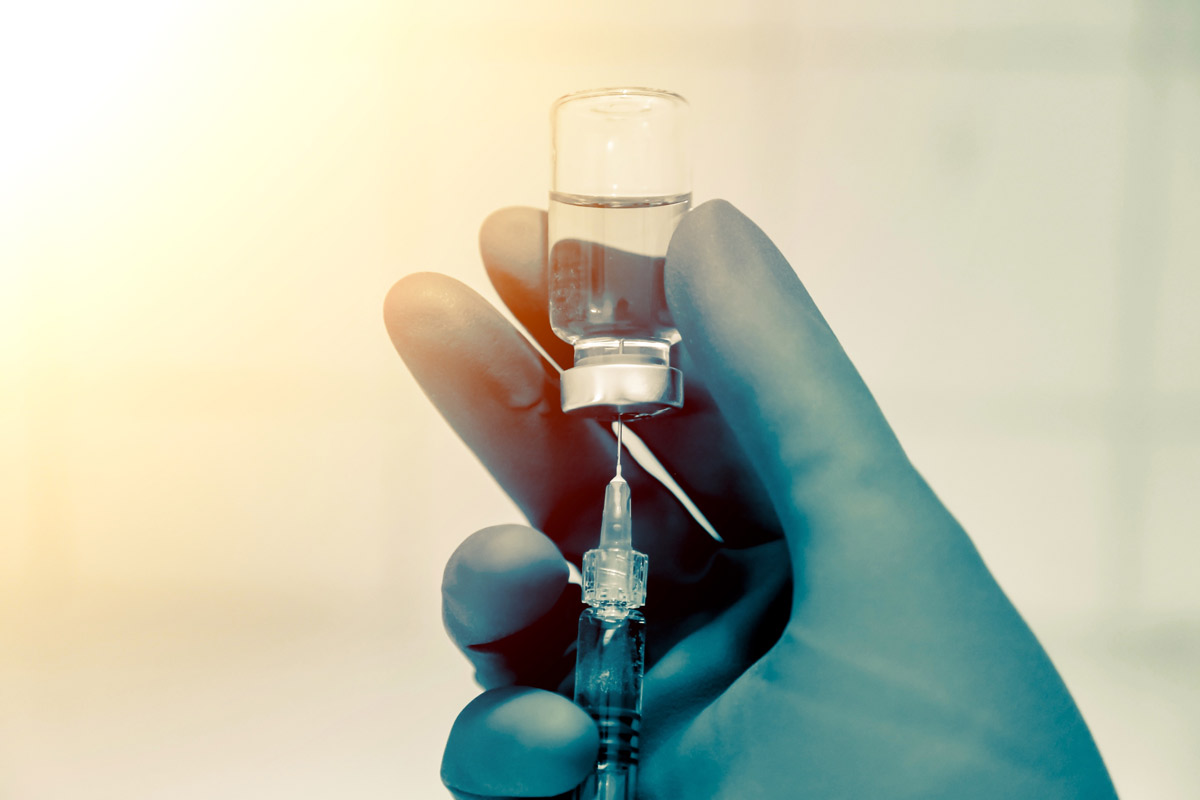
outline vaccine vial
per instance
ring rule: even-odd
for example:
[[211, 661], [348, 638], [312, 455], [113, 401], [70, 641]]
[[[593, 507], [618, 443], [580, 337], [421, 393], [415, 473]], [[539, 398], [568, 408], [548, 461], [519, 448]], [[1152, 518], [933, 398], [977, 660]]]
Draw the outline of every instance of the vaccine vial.
[[688, 103], [679, 95], [652, 89], [622, 88], [581, 92], [560, 98], [552, 107], [552, 160], [547, 252], [550, 323], [556, 335], [574, 346], [574, 366], [564, 372], [561, 383], [563, 410], [605, 418], [637, 419], [683, 406], [682, 372], [671, 365], [670, 347], [680, 339], [666, 304], [663, 277], [665, 256], [672, 233], [691, 201], [687, 130]]

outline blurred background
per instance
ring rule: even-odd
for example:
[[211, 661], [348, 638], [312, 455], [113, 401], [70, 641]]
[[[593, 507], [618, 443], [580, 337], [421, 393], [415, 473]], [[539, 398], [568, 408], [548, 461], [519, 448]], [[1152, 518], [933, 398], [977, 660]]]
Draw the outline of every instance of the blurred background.
[[1126, 799], [1200, 798], [1200, 314], [1200, 5], [1191, 0], [731, 2], [159, 2], [17, 4], [0, 12], [0, 791], [5, 800], [76, 798], [445, 797], [436, 769], [453, 716], [475, 693], [469, 670], [442, 634], [438, 590], [443, 563], [463, 536], [520, 516], [426, 401], [393, 352], [380, 319], [384, 292], [408, 271], [442, 270], [494, 298], [477, 260], [476, 232], [487, 212], [508, 204], [545, 204], [549, 103], [568, 90], [627, 84], [672, 88], [693, 102], [696, 200], [725, 196], [758, 222], [789, 257], [867, 379], [916, 463], [968, 530], [1063, 672]]

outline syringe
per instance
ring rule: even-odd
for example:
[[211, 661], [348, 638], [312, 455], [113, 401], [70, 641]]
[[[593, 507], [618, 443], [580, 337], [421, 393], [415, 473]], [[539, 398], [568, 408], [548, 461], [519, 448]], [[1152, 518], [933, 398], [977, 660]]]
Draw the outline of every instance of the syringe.
[[606, 488], [599, 547], [586, 552], [582, 561], [583, 598], [589, 607], [580, 615], [575, 676], [575, 702], [590, 714], [599, 728], [600, 746], [595, 769], [576, 791], [576, 800], [631, 800], [635, 799], [644, 663], [644, 617], [637, 609], [645, 603], [647, 556], [631, 548], [631, 497], [628, 483], [621, 476], [620, 457], [623, 422], [617, 417], [618, 447], [616, 474]]

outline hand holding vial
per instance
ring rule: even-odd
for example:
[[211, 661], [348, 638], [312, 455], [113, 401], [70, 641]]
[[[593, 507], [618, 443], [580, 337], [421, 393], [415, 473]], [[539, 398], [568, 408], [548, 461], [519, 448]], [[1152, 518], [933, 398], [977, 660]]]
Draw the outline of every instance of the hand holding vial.
[[[683, 215], [665, 257], [665, 300], [680, 335], [688, 401], [681, 411], [631, 425], [724, 539], [715, 542], [669, 492], [630, 459], [621, 469], [636, 502], [636, 542], [650, 563], [638, 795], [642, 800], [788, 798], [1110, 798], [1116, 796], [1090, 733], [1050, 660], [983, 564], [969, 538], [910, 463], [868, 390], [793, 270], [762, 231], [729, 204], [715, 200]], [[613, 476], [613, 438], [605, 423], [561, 412], [559, 378], [521, 334], [474, 292], [450, 278], [422, 272], [400, 280], [388, 295], [384, 313], [393, 343], [432, 401], [522, 510], [533, 526], [499, 525], [469, 535], [446, 566], [443, 588], [446, 629], [474, 666], [485, 692], [460, 712], [445, 749], [442, 779], [458, 798], [547, 797], [571, 791], [593, 770], [599, 739], [593, 719], [570, 700], [580, 598], [566, 567], [595, 545], [605, 485]], [[504, 209], [485, 222], [479, 243], [489, 276], [514, 316], [563, 369], [574, 364], [574, 349], [556, 337], [547, 318], [546, 216], [534, 209]]]

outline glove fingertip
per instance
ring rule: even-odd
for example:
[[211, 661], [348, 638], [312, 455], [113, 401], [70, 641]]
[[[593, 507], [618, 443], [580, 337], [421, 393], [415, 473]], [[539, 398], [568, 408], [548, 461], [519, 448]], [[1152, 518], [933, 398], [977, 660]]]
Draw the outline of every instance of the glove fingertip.
[[554, 693], [521, 687], [508, 687], [485, 692], [465, 707], [453, 725], [442, 762], [442, 780], [450, 789], [483, 796], [546, 797], [567, 792], [579, 784], [594, 766], [599, 744], [598, 732], [591, 718], [577, 705]]
[[511, 524], [492, 526], [478, 531], [466, 539], [453, 554], [445, 569], [442, 588], [444, 620], [450, 634], [459, 645], [464, 647], [496, 641], [524, 628], [543, 616], [558, 600], [569, 579], [569, 570], [565, 559], [548, 537], [527, 526]]

